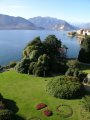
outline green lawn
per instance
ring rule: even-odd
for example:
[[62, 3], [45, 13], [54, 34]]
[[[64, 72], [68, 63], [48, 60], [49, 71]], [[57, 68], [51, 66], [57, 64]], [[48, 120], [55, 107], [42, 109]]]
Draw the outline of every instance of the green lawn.
[[[17, 114], [19, 114], [26, 117], [27, 118], [31, 117], [36, 116], [41, 118], [41, 120], [82, 120], [81, 115], [80, 117], [81, 103], [81, 99], [71, 100], [66, 100], [58, 99], [48, 95], [45, 90], [45, 87], [46, 83], [52, 78], [46, 78], [36, 77], [29, 75], [21, 74], [17, 73], [14, 71], [9, 71], [0, 74], [0, 92], [4, 97], [5, 98], [12, 100], [15, 102], [19, 110], [18, 110]], [[71, 117], [67, 118], [61, 118], [61, 116], [59, 115], [57, 115], [56, 107], [60, 105], [63, 104], [70, 105], [72, 107], [73, 111], [73, 115]], [[49, 109], [53, 111], [53, 116], [49, 117], [44, 116], [43, 111], [44, 110], [37, 111], [35, 108], [36, 104], [43, 102], [47, 104]]]

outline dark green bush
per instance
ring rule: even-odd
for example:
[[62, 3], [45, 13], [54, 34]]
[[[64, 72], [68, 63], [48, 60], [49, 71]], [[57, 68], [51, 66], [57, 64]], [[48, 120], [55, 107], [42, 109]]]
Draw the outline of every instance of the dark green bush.
[[69, 68], [65, 74], [67, 76], [73, 76], [74, 71], [70, 68]]
[[15, 62], [11, 62], [9, 65], [10, 68], [14, 68], [15, 67], [17, 63]]
[[3, 110], [0, 110], [0, 120], [15, 120], [15, 116], [13, 112], [7, 109]]
[[0, 93], [0, 101], [4, 100], [3, 99], [3, 97]]
[[0, 101], [0, 110], [7, 108], [6, 107], [4, 102], [2, 101], [4, 100]]
[[34, 73], [34, 69], [36, 64], [36, 62], [31, 62], [29, 68], [29, 74], [33, 74]]
[[15, 70], [20, 73], [26, 73], [27, 74], [29, 70], [30, 63], [30, 59], [26, 58], [27, 59], [23, 59], [18, 63], [17, 64], [15, 67]]
[[85, 96], [83, 99], [83, 101], [84, 107], [86, 111], [90, 112], [90, 96]]
[[76, 98], [82, 96], [84, 93], [84, 86], [79, 82], [78, 78], [74, 77], [70, 77], [66, 76], [68, 77], [63, 76], [62, 77], [54, 79], [49, 81], [46, 87], [46, 91], [51, 95], [58, 98], [69, 99]]
[[80, 71], [79, 72], [78, 77], [81, 83], [82, 82], [83, 82], [87, 75], [88, 74]]

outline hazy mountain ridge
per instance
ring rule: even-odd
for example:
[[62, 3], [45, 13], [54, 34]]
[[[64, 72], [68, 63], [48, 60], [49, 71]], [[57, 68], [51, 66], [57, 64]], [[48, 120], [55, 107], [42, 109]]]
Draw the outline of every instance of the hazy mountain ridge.
[[36, 29], [35, 25], [29, 21], [21, 17], [15, 17], [6, 15], [0, 14], [0, 29]]
[[39, 16], [39, 17], [30, 18], [29, 21], [36, 25], [38, 27], [42, 27], [46, 29], [55, 30], [68, 30], [77, 29], [75, 26], [71, 25], [67, 22], [63, 20], [50, 17], [43, 17]]
[[82, 29], [90, 29], [90, 22], [84, 23], [80, 22], [82, 23], [69, 23], [71, 24]]
[[71, 30], [75, 29], [73, 30], [77, 29], [75, 26], [71, 25], [67, 22], [63, 20], [58, 19], [50, 17], [37, 17], [31, 18], [28, 20], [24, 18], [20, 17], [15, 17], [7, 15], [0, 14], [0, 29], [42, 29], [57, 30]]

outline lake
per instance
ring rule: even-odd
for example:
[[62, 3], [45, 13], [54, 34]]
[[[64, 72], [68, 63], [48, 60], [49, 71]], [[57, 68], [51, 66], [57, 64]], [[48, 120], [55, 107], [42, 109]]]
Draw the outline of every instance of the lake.
[[0, 65], [5, 65], [12, 61], [16, 61], [21, 59], [22, 55], [22, 51], [29, 41], [30, 41], [36, 37], [39, 36], [41, 37], [41, 40], [45, 40], [43, 39], [48, 35], [54, 34], [59, 39], [61, 39], [62, 43], [62, 44], [66, 45], [69, 49], [68, 50], [67, 56], [70, 58], [77, 58], [80, 48], [80, 45], [76, 37], [72, 38], [67, 36], [67, 31], [58, 31], [42, 30], [0, 30]]

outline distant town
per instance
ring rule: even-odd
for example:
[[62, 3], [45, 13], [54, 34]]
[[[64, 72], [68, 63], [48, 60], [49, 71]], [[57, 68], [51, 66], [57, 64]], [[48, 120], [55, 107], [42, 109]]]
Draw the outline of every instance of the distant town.
[[79, 38], [85, 38], [85, 36], [90, 36], [90, 29], [81, 29], [76, 31], [70, 32], [68, 32], [68, 36], [75, 36]]

